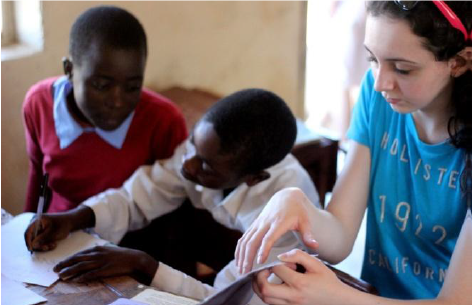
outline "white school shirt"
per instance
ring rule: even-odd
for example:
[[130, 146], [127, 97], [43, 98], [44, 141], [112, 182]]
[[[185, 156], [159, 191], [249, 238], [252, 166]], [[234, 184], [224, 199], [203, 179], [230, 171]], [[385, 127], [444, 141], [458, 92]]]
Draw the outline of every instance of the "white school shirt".
[[[154, 219], [178, 208], [188, 197], [194, 207], [208, 210], [216, 221], [229, 228], [245, 232], [258, 216], [273, 194], [286, 187], [299, 187], [315, 205], [319, 206], [319, 197], [312, 181], [308, 174], [291, 153], [285, 157], [282, 161], [266, 170], [270, 173], [270, 178], [251, 187], [241, 184], [225, 197], [222, 190], [216, 190], [203, 187], [185, 179], [180, 172], [184, 156], [188, 150], [193, 149], [192, 144], [187, 140], [176, 149], [174, 154], [170, 159], [156, 161], [153, 165], [145, 165], [140, 167], [124, 184], [120, 189], [110, 189], [86, 200], [83, 204], [90, 207], [94, 212], [96, 221], [94, 231], [103, 238], [117, 244], [127, 232], [145, 227]], [[220, 289], [238, 278], [239, 274], [233, 260], [219, 273], [215, 282], [215, 288], [204, 284], [184, 274], [161, 263], [151, 284], [164, 291], [200, 300]], [[270, 253], [268, 262], [275, 261], [277, 255], [295, 248], [304, 248], [297, 235], [291, 231], [280, 238]], [[254, 264], [253, 268], [257, 268], [258, 264]]]

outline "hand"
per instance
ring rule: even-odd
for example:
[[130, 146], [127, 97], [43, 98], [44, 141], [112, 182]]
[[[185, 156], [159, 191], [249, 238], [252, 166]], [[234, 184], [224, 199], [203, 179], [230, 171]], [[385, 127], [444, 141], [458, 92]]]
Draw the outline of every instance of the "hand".
[[[286, 253], [279, 255], [279, 259], [284, 262], [290, 264], [297, 263], [301, 265], [306, 269], [306, 273], [298, 273], [290, 266], [281, 265], [273, 267], [270, 271], [266, 270], [259, 272], [253, 282], [253, 288], [256, 294], [267, 304], [292, 304], [296, 305], [300, 304], [315, 304], [319, 305], [346, 304], [346, 289], [352, 289], [341, 282], [332, 271], [319, 260], [300, 250], [296, 249]], [[267, 281], [271, 271], [275, 274], [284, 282], [281, 284], [272, 284]]]
[[36, 224], [38, 220], [35, 215], [30, 223], [24, 234], [25, 242], [29, 251], [46, 251], [53, 250], [57, 245], [57, 241], [61, 240], [66, 238], [72, 230], [72, 224], [67, 215], [57, 213], [59, 214], [45, 214], [41, 217], [38, 234], [35, 237]]
[[246, 273], [251, 270], [256, 253], [259, 248], [257, 261], [260, 265], [265, 262], [271, 249], [276, 241], [284, 234], [288, 231], [295, 230], [301, 233], [304, 243], [311, 248], [316, 249], [318, 245], [311, 232], [311, 215], [313, 215], [316, 208], [300, 190], [295, 188], [287, 188], [276, 193], [270, 200], [259, 216], [239, 240], [236, 248], [235, 255], [236, 265], [239, 269], [240, 273]]
[[27, 248], [31, 251], [46, 251], [53, 250], [57, 245], [57, 241], [64, 239], [72, 232], [78, 230], [95, 226], [95, 216], [93, 210], [87, 206], [81, 205], [67, 212], [48, 214], [43, 214], [37, 235], [35, 237], [36, 222], [38, 221], [36, 217], [34, 217], [26, 230], [24, 236]]
[[82, 251], [62, 261], [55, 266], [53, 270], [59, 273], [59, 277], [65, 281], [84, 282], [100, 278], [121, 275], [136, 275], [140, 280], [144, 275], [150, 283], [158, 267], [158, 262], [144, 252], [137, 250], [122, 247], [108, 246], [98, 246], [93, 248]]

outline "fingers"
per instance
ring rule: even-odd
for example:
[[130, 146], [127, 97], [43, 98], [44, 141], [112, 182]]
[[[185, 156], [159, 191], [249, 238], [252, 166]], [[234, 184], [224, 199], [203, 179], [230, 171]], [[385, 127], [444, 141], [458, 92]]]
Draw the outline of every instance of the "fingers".
[[268, 281], [268, 277], [270, 276], [271, 272], [268, 270], [263, 270], [257, 274], [253, 282], [253, 288], [255, 292], [265, 303], [270, 304], [290, 304], [288, 298], [292, 293], [287, 285], [283, 284], [273, 284]]
[[24, 236], [25, 241], [27, 249], [30, 251], [32, 251], [33, 250], [32, 245], [33, 240], [34, 236], [33, 236], [35, 225], [35, 221], [30, 222], [30, 223], [25, 231]]
[[[243, 246], [250, 237], [255, 231], [256, 230], [252, 226], [248, 228], [248, 229], [238, 241], [237, 244], [235, 251], [235, 261], [236, 267], [242, 266], [241, 265], [244, 258], [245, 257], [241, 254], [246, 252], [244, 250], [246, 249], [242, 250]], [[240, 272], [243, 270], [241, 269], [238, 271]]]
[[84, 282], [103, 277], [118, 275], [127, 274], [133, 271], [133, 265], [136, 260], [129, 253], [130, 250], [116, 247], [108, 247], [98, 246], [78, 253], [60, 262], [54, 267], [54, 271], [59, 273], [59, 277], [64, 281]]
[[101, 250], [96, 248], [88, 249], [78, 253], [58, 263], [53, 270], [59, 273], [59, 277], [63, 280], [84, 281], [94, 279], [107, 274], [107, 267], [109, 264], [110, 260], [104, 259], [102, 255], [95, 250]]
[[258, 283], [256, 280], [253, 280], [252, 285], [254, 291], [263, 302], [267, 304], [275, 304], [273, 305], [282, 304], [288, 304], [282, 300], [281, 300], [263, 295], [260, 291]]
[[67, 237], [69, 232], [62, 232], [66, 229], [56, 223], [54, 225], [51, 219], [43, 216], [41, 220], [40, 229], [37, 236], [34, 239], [32, 243], [33, 249], [37, 250], [46, 251], [53, 250], [56, 246], [58, 241], [63, 238]]
[[47, 221], [44, 216], [40, 221], [40, 228], [37, 235], [34, 239], [32, 244], [33, 248], [37, 249], [41, 249], [42, 247], [43, 246], [51, 243], [55, 241], [52, 236], [54, 232], [53, 227], [50, 221]]
[[89, 282], [89, 281], [111, 276], [115, 275], [119, 275], [117, 274], [112, 273], [106, 268], [98, 268], [100, 269], [95, 269], [84, 273], [72, 279], [72, 281], [80, 283]]
[[312, 249], [317, 249], [319, 246], [318, 242], [315, 239], [313, 235], [311, 230], [311, 226], [309, 221], [300, 221], [299, 226], [300, 233], [302, 236], [303, 241], [307, 247], [311, 248]]
[[67, 281], [80, 282], [80, 283], [98, 279], [101, 278], [126, 274], [127, 273], [118, 268], [115, 268], [111, 265], [106, 262], [90, 261], [83, 261], [63, 269], [59, 274], [59, 276], [62, 280]]
[[236, 261], [239, 268], [239, 272], [243, 274], [248, 272], [251, 270], [256, 252], [264, 235], [265, 235], [269, 228], [268, 226], [260, 228], [255, 228], [251, 230], [248, 230], [238, 242], [237, 248], [236, 252], [239, 257]]
[[97, 262], [91, 261], [77, 261], [77, 262], [69, 264], [66, 266], [62, 265], [62, 267], [55, 266], [54, 271], [59, 271], [58, 274], [61, 279], [65, 281], [68, 281], [73, 279], [85, 273], [95, 269], [100, 268], [100, 264], [97, 264]]
[[261, 245], [258, 252], [257, 263], [262, 265], [266, 260], [268, 256], [270, 251], [277, 240], [290, 229], [288, 224], [284, 224], [274, 223], [270, 228], [267, 233], [262, 240]]
[[254, 224], [253, 224], [243, 233], [242, 237], [238, 240], [235, 251], [235, 261], [236, 267], [239, 267], [240, 266], [240, 262], [242, 258], [242, 250], [243, 245], [248, 237], [250, 235], [254, 234], [255, 230], [254, 228]]
[[50, 223], [47, 219], [41, 219], [39, 225], [38, 232], [36, 232], [36, 227], [39, 220], [32, 218], [34, 219], [29, 225], [24, 234], [25, 240], [26, 245], [28, 250], [33, 251], [48, 251], [54, 249], [56, 246], [56, 240], [45, 240], [45, 235], [52, 234], [47, 232], [53, 232], [52, 227]]
[[[306, 275], [298, 272], [294, 270], [295, 264], [297, 263], [303, 266], [309, 271], [313, 272], [322, 268], [326, 268], [323, 263], [322, 263], [315, 258], [300, 250], [293, 250], [278, 257], [289, 265], [279, 265], [272, 267], [270, 271], [279, 277], [284, 282], [281, 284], [273, 284], [268, 281], [269, 273], [268, 269], [258, 273], [255, 280], [253, 282], [253, 288], [255, 292], [265, 303], [272, 304], [298, 304], [303, 294], [300, 290], [300, 288], [304, 287], [307, 280]], [[323, 267], [318, 266], [319, 264]]]
[[87, 249], [77, 253], [63, 260], [56, 265], [53, 269], [53, 271], [58, 272], [65, 268], [72, 266], [81, 262], [88, 261], [92, 262], [100, 260], [102, 258], [99, 256], [99, 252], [105, 247], [92, 247], [94, 248]]
[[[324, 271], [328, 269], [317, 257], [312, 256], [305, 252], [298, 249], [295, 249], [288, 252], [279, 255], [278, 257], [282, 262], [289, 263], [297, 263], [303, 266], [306, 270], [306, 272], [318, 273]], [[282, 277], [281, 279], [285, 281]]]

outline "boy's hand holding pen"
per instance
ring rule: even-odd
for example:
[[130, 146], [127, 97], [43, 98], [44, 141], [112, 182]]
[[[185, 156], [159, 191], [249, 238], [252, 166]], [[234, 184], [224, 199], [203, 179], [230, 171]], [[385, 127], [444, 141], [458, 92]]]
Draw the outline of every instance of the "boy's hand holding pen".
[[[46, 173], [43, 177], [43, 179], [40, 188], [40, 196], [38, 202], [36, 217], [35, 223], [36, 223], [35, 227], [34, 234], [31, 239], [32, 242], [38, 235], [41, 226], [41, 222], [44, 206], [45, 201], [47, 200], [48, 192], [48, 174]], [[29, 249], [31, 254], [33, 253], [33, 249], [32, 244]]]
[[[67, 237], [73, 231], [95, 226], [95, 217], [92, 209], [86, 206], [79, 206], [72, 210], [64, 212], [50, 214], [42, 212], [48, 202], [48, 190], [44, 191], [42, 188], [43, 202], [41, 208], [41, 197], [38, 203], [38, 213], [25, 231], [24, 237], [27, 248], [31, 253], [34, 251], [47, 251], [52, 250], [57, 247], [57, 242]], [[47, 186], [47, 178], [43, 178], [43, 184]]]

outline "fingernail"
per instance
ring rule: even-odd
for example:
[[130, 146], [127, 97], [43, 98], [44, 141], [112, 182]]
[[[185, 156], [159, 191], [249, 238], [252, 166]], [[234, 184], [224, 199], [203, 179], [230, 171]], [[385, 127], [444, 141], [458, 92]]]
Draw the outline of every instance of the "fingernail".
[[310, 242], [314, 243], [318, 243], [314, 238], [311, 233], [309, 233], [305, 235], [305, 239]]
[[282, 260], [286, 258], [288, 256], [284, 253], [280, 254], [276, 257], [280, 260]]
[[257, 258], [257, 262], [258, 264], [262, 264], [262, 254], [259, 254]]

